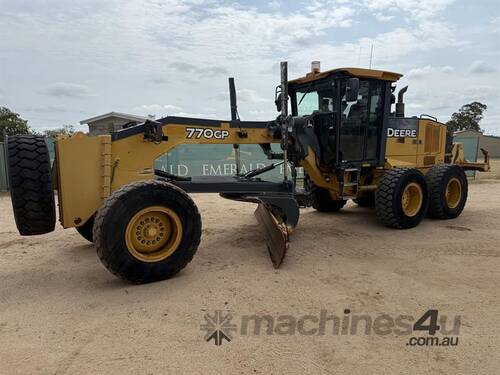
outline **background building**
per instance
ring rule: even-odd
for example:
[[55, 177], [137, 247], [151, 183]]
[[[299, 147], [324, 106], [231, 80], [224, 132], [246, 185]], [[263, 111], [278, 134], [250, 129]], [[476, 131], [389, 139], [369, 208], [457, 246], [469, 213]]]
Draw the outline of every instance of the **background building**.
[[149, 118], [146, 117], [114, 112], [109, 113], [105, 114], [80, 121], [81, 125], [88, 124], [89, 128], [89, 135], [99, 135], [108, 134], [122, 129], [124, 125], [131, 124], [135, 124], [143, 122]]
[[491, 158], [500, 158], [500, 137], [497, 136], [485, 135], [481, 132], [470, 130], [466, 130], [460, 131], [454, 133], [454, 142], [460, 143], [464, 144], [464, 148], [467, 153], [475, 160], [473, 156], [474, 154], [481, 157], [480, 149], [482, 148], [488, 151]]

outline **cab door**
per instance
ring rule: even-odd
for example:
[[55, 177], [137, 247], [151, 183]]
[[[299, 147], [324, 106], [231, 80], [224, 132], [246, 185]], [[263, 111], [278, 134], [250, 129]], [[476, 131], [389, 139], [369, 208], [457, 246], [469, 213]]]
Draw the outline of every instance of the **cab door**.
[[[360, 80], [360, 84], [358, 98], [356, 102], [345, 102], [345, 95], [341, 102], [340, 121], [339, 160], [344, 163], [348, 162], [371, 163], [377, 163], [380, 152], [380, 142], [382, 133], [384, 116], [385, 92], [386, 83], [382, 81], [372, 80]], [[340, 91], [345, 92], [345, 81]]]

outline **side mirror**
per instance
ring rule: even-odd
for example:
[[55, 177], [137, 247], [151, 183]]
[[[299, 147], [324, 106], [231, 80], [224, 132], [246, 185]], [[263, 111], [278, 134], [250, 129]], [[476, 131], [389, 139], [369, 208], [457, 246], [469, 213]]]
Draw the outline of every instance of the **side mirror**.
[[359, 78], [349, 78], [347, 82], [346, 90], [345, 94], [346, 102], [354, 102], [358, 100], [359, 88]]
[[277, 111], [280, 112], [281, 112], [282, 106], [282, 102], [281, 97], [282, 99], [282, 94], [280, 93], [276, 96], [275, 101], [275, 103]]

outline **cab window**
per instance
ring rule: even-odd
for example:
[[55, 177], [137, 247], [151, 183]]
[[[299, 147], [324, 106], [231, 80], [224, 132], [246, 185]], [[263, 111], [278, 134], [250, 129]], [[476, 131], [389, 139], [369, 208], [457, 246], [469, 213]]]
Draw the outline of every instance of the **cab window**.
[[307, 116], [317, 112], [319, 113], [334, 112], [334, 92], [332, 82], [327, 82], [319, 85], [308, 85], [301, 88], [297, 89], [296, 93], [297, 113], [298, 116]]

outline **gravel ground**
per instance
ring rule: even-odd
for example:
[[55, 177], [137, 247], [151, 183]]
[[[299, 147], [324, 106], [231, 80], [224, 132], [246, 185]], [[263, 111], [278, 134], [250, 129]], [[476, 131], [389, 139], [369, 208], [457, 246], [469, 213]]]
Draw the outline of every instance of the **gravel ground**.
[[[201, 211], [204, 225], [202, 243], [192, 263], [173, 280], [135, 287], [117, 279], [101, 265], [92, 246], [71, 229], [34, 237], [22, 237], [17, 234], [8, 195], [0, 199], [0, 374], [158, 374], [247, 374], [403, 374], [494, 374], [500, 369], [499, 345], [500, 329], [499, 256], [500, 182], [484, 181], [470, 186], [469, 202], [462, 216], [452, 221], [425, 220], [419, 227], [404, 231], [392, 230], [379, 225], [372, 210], [360, 208], [350, 202], [340, 214], [322, 214], [310, 209], [303, 210], [285, 262], [278, 271], [272, 268], [262, 235], [253, 215], [254, 205], [224, 200], [215, 195], [193, 195]], [[320, 316], [322, 310], [342, 318], [365, 314], [372, 320], [386, 313], [393, 319], [400, 315], [412, 315], [413, 321], [429, 309], [437, 309], [440, 317], [446, 315], [448, 329], [456, 315], [461, 317], [459, 331], [448, 335], [460, 339], [456, 347], [407, 345], [411, 336], [429, 336], [424, 332], [406, 334], [392, 329], [382, 332], [359, 330], [357, 334], [333, 334], [329, 325], [324, 334], [306, 335], [304, 330], [276, 326], [270, 335], [263, 326], [259, 336], [250, 328], [246, 335], [241, 333], [243, 315], [271, 315], [278, 322], [298, 320], [305, 315]], [[200, 326], [205, 323], [204, 314], [230, 313], [236, 328], [231, 341], [218, 346], [212, 341], [206, 342]], [[305, 326], [309, 331], [316, 326], [310, 317]], [[435, 336], [443, 339], [441, 330]]]

